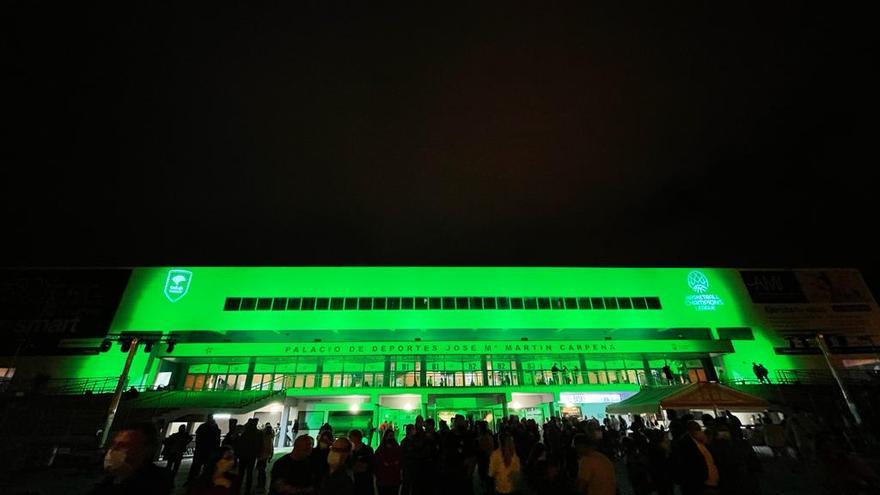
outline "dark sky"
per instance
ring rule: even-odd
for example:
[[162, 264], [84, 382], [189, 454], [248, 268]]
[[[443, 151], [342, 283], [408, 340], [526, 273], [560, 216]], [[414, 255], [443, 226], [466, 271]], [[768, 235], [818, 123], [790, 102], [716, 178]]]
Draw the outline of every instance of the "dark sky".
[[641, 7], [516, 9], [502, 4], [477, 9], [445, 5], [417, 10], [312, 2], [312, 6], [242, 10], [124, 5], [83, 10], [81, 5], [9, 2], [1, 21], [4, 61], [3, 241], [6, 265], [279, 264], [436, 264], [853, 266], [876, 271], [877, 189], [870, 167], [876, 166], [876, 57], [868, 14], [822, 3], [732, 2], [725, 6], [656, 2]]

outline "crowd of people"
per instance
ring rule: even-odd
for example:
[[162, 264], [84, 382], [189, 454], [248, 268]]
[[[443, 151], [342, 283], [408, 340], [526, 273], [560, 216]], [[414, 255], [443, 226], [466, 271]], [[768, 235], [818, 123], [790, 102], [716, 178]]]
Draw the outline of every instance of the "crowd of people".
[[[274, 429], [267, 423], [261, 430], [255, 417], [241, 426], [231, 420], [230, 431], [221, 439], [221, 430], [211, 417], [196, 430], [193, 463], [187, 478], [188, 495], [251, 495], [254, 480], [271, 495], [291, 494], [356, 495], [488, 495], [492, 494], [617, 495], [622, 479], [635, 495], [748, 495], [761, 493], [762, 464], [739, 418], [728, 412], [696, 418], [667, 411], [669, 421], [659, 424], [638, 416], [610, 416], [602, 420], [553, 417], [543, 424], [513, 415], [501, 419], [492, 429], [488, 423], [455, 416], [449, 423], [419, 416], [401, 432], [390, 426], [381, 429], [377, 449], [370, 447], [369, 433], [356, 429], [339, 433], [325, 423], [314, 438], [310, 434], [295, 435], [292, 451], [272, 462], [269, 478], [266, 470], [273, 457]], [[125, 429], [116, 434], [103, 462], [108, 475], [90, 494], [168, 494], [180, 463], [181, 451], [191, 440], [184, 427], [164, 441], [165, 470], [154, 465], [152, 453], [159, 447], [158, 434], [147, 425]], [[833, 473], [835, 493], [875, 493], [880, 486], [880, 478], [866, 464], [846, 452], [840, 439], [820, 433], [804, 414], [790, 417], [784, 435], [793, 436], [794, 455], [804, 462], [817, 462]], [[766, 426], [776, 426], [768, 415]]]

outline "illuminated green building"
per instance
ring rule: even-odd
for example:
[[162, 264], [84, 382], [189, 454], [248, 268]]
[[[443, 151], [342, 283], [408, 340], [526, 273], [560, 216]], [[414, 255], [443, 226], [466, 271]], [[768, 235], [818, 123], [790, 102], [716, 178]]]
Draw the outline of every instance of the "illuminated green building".
[[[660, 369], [668, 365], [678, 381], [754, 381], [752, 362], [764, 363], [772, 381], [826, 365], [809, 340], [822, 331], [836, 347], [835, 360], [840, 367], [870, 364], [876, 360], [873, 340], [880, 332], [877, 306], [856, 270], [790, 270], [575, 268], [412, 268], [408, 267], [278, 268], [163, 267], [132, 269], [107, 336], [114, 342], [132, 336], [154, 343], [148, 352], [137, 351], [129, 376], [130, 386], [169, 388], [195, 401], [199, 392], [265, 391], [265, 400], [251, 404], [272, 423], [298, 417], [302, 431], [329, 422], [343, 428], [388, 420], [402, 425], [421, 413], [444, 418], [456, 413], [491, 419], [513, 412], [541, 420], [552, 413], [602, 417], [606, 403], [619, 401], [643, 388], [667, 383]], [[46, 369], [51, 376], [95, 380], [119, 375], [126, 356], [115, 343], [107, 352], [97, 352], [101, 337], [62, 339], [63, 356], [18, 356], [19, 375]], [[221, 406], [202, 401], [202, 410], [223, 413]]]

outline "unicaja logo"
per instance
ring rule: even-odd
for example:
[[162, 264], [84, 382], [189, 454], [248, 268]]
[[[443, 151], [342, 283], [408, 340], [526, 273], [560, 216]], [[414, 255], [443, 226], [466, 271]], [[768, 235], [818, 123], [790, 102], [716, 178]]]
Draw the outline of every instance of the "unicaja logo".
[[164, 294], [168, 299], [172, 303], [177, 301], [184, 297], [188, 291], [192, 277], [192, 272], [187, 270], [177, 269], [170, 269], [167, 275], [164, 290]]
[[709, 282], [706, 276], [702, 272], [698, 271], [691, 271], [687, 277], [687, 281], [688, 285], [693, 291], [698, 293], [702, 293], [706, 292], [709, 288]]

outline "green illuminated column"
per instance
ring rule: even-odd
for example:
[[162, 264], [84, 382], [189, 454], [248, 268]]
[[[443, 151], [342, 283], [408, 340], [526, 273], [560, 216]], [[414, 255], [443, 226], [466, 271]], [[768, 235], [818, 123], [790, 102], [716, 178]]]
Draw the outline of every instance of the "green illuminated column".
[[[520, 355], [516, 355], [514, 359], [515, 359], [516, 369], [517, 385], [522, 386], [525, 384], [522, 366], [522, 361]], [[506, 404], [505, 409], [506, 411]]]
[[252, 387], [253, 377], [255, 369], [256, 359], [255, 357], [250, 357], [248, 361], [248, 366], [245, 384], [245, 390], [250, 390]]
[[640, 384], [641, 385], [653, 385], [652, 380], [652, 373], [649, 360], [646, 355], [643, 354], [642, 357], [643, 371], [644, 369], [646, 383]]
[[[426, 356], [423, 355], [419, 357], [420, 366], [419, 379], [419, 383], [421, 387], [427, 386], [427, 371], [426, 369], [427, 365], [427, 361]], [[427, 417], [424, 414], [423, 417]]]
[[509, 416], [508, 406], [508, 402], [507, 398], [509, 393], [505, 393], [501, 395], [502, 417], [506, 417]]
[[582, 379], [581, 382], [584, 383], [588, 383], [589, 381], [587, 377], [586, 361], [583, 353], [579, 353], [578, 355], [580, 366], [580, 371]]

